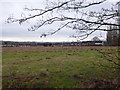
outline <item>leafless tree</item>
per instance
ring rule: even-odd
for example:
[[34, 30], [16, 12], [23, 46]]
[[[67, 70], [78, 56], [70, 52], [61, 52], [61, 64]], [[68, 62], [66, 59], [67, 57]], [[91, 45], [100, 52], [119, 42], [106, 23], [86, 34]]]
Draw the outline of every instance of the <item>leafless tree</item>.
[[[107, 34], [107, 44], [111, 46], [120, 46], [120, 41], [119, 40], [120, 38], [120, 14], [116, 20], [116, 24], [117, 22], [119, 25], [119, 26], [112, 26], [114, 25], [109, 26], [108, 30], [109, 30]], [[118, 12], [120, 12], [120, 2], [117, 3], [118, 8]]]
[[[88, 9], [90, 8], [103, 3], [107, 1], [107, 0], [90, 1], [88, 0], [54, 0], [49, 2], [49, 0], [48, 0], [48, 4], [44, 9], [34, 8], [30, 8], [26, 7], [25, 10], [32, 11], [30, 12], [39, 11], [39, 13], [34, 15], [23, 15], [18, 19], [17, 19], [13, 17], [9, 17], [7, 20], [8, 23], [19, 22], [17, 23], [21, 24], [32, 19], [40, 18], [39, 19], [39, 21], [36, 21], [36, 25], [31, 26], [28, 30], [30, 31], [34, 31], [39, 29], [43, 26], [47, 25], [51, 25], [55, 23], [61, 23], [61, 24], [58, 28], [53, 31], [48, 32], [44, 33], [42, 33], [40, 37], [46, 37], [47, 35], [51, 35], [56, 33], [64, 28], [69, 28], [73, 30], [77, 31], [77, 33], [72, 35], [72, 37], [83, 39], [88, 37], [89, 35], [98, 30], [107, 31], [109, 31], [105, 28], [108, 26], [119, 26], [119, 24], [114, 23], [114, 20], [119, 16], [120, 12], [118, 12], [118, 9], [114, 6], [109, 9], [101, 8], [101, 10], [97, 12], [98, 11], [93, 11]], [[71, 15], [67, 16], [69, 15], [65, 13], [70, 13]], [[110, 21], [112, 20], [113, 22]]]
[[[90, 0], [90, 2], [87, 0], [54, 0], [53, 2], [48, 0], [48, 5], [44, 9], [34, 8], [30, 8], [26, 7], [25, 10], [32, 12], [37, 11], [39, 11], [39, 13], [34, 15], [23, 15], [18, 19], [17, 19], [13, 17], [9, 17], [7, 20], [8, 23], [12, 23], [17, 22], [20, 24], [22, 24], [29, 20], [39, 18], [39, 19], [40, 20], [36, 21], [36, 25], [31, 26], [28, 30], [30, 31], [34, 31], [39, 29], [43, 26], [49, 25], [53, 25], [55, 23], [61, 23], [61, 27], [60, 25], [56, 30], [44, 33], [42, 33], [40, 37], [45, 37], [48, 35], [52, 35], [56, 33], [64, 28], [69, 28], [73, 30], [77, 31], [77, 33], [71, 36], [73, 37], [83, 39], [87, 38], [89, 35], [98, 30], [105, 31], [119, 30], [120, 32], [120, 25], [120, 21], [118, 17], [120, 17], [120, 12], [118, 8], [117, 7], [116, 8], [117, 4], [113, 5], [114, 6], [109, 9], [103, 8], [102, 7], [100, 11], [90, 10], [89, 8], [93, 7], [97, 5], [99, 5], [106, 2], [108, 0], [93, 0], [95, 1]], [[106, 54], [102, 52], [98, 51], [107, 57], [107, 60], [113, 63], [118, 66], [120, 66], [118, 63], [114, 62], [114, 58], [109, 58], [108, 59], [109, 55], [106, 56]], [[106, 27], [111, 27], [109, 26], [119, 27], [119, 28], [116, 28], [108, 30]], [[117, 19], [119, 23], [115, 23], [116, 19]], [[119, 62], [119, 58], [117, 58], [118, 56], [114, 57], [118, 59]], [[69, 15], [65, 13], [70, 13], [70, 15]], [[118, 2], [117, 2], [118, 4], [120, 3]], [[119, 53], [119, 50], [118, 51]]]
[[119, 30], [115, 30], [113, 29], [118, 29], [120, 27], [116, 27], [112, 26], [114, 27], [110, 26], [109, 30], [111, 30], [107, 32], [107, 45], [112, 46], [119, 46], [119, 45], [120, 31]]
[[[117, 49], [114, 53], [114, 49], [113, 51], [110, 51], [108, 52], [112, 52], [107, 54], [104, 52], [99, 51], [101, 50], [96, 50], [103, 55], [106, 59], [108, 61], [114, 64], [116, 66], [114, 67], [120, 69], [120, 56], [119, 58], [120, 52], [120, 46], [119, 48], [120, 44], [120, 14], [119, 13], [117, 20], [116, 18], [116, 22], [119, 26], [112, 26], [114, 25], [109, 26], [109, 29], [107, 30], [109, 30], [107, 34], [107, 44], [111, 46], [118, 46], [118, 51]], [[118, 8], [118, 12], [120, 13], [120, 2], [119, 2], [116, 4]]]

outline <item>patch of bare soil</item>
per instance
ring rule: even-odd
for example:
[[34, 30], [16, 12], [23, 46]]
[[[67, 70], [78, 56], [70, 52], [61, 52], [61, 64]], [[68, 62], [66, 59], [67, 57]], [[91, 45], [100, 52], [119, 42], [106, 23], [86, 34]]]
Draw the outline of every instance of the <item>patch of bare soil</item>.
[[85, 82], [84, 85], [85, 88], [120, 88], [120, 83], [118, 82], [120, 79], [107, 80], [105, 79], [94, 79], [90, 80], [90, 82]]
[[71, 78], [78, 79], [83, 79], [84, 76], [82, 74], [80, 75], [72, 75], [68, 76]]

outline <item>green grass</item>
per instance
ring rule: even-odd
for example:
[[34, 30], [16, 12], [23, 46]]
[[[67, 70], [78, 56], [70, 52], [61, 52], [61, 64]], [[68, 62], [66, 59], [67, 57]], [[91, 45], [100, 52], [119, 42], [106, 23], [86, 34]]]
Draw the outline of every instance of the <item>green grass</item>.
[[21, 52], [4, 53], [2, 57], [3, 59], [3, 65], [2, 63], [3, 69], [3, 87], [6, 88], [21, 88], [27, 88], [25, 87], [32, 88], [40, 88], [45, 87], [45, 88], [49, 87], [56, 88], [81, 88], [85, 87], [83, 83], [88, 82], [92, 79], [103, 79], [101, 78], [108, 79], [114, 79], [119, 77], [118, 72], [116, 69], [103, 67], [99, 66], [100, 61], [101, 62], [105, 65], [110, 66], [112, 66], [112, 64], [108, 62], [103, 58], [101, 54], [94, 50], [89, 49], [87, 50], [71, 50], [70, 52], [66, 50], [67, 51], [55, 51], [41, 52], [43, 51], [37, 52], [24, 52], [24, 50]]

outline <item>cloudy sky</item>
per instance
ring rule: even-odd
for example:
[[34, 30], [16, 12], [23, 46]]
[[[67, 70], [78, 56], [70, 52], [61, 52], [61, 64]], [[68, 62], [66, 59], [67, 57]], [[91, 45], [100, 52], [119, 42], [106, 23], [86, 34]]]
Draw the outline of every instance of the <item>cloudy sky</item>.
[[[20, 18], [21, 14], [21, 13], [25, 13], [26, 12], [22, 9], [26, 7], [26, 6], [32, 8], [40, 8], [44, 7], [44, 2], [45, 4], [44, 0], [0, 0], [0, 12], [1, 10], [0, 14], [1, 18], [0, 16], [0, 29], [2, 36], [0, 40], [11, 41], [37, 41], [42, 42], [40, 41], [47, 42], [51, 42], [68, 41], [76, 41], [79, 39], [69, 37], [74, 33], [73, 30], [68, 30], [64, 29], [55, 34], [51, 36], [52, 35], [42, 38], [40, 38], [40, 35], [45, 32], [49, 29], [52, 30], [53, 28], [53, 26], [50, 26], [50, 25], [46, 27], [46, 26], [41, 28], [34, 32], [26, 30], [30, 27], [30, 24], [28, 23], [24, 23], [21, 25], [17, 24], [19, 23], [14, 23], [10, 24], [6, 23], [6, 21], [8, 17], [13, 15], [14, 17], [19, 18]], [[102, 37], [99, 37], [103, 40], [105, 40], [106, 36], [106, 32], [98, 31], [96, 32], [91, 35], [86, 39], [84, 40], [89, 40], [95, 36], [101, 36], [102, 34]], [[102, 7], [107, 7], [109, 8], [111, 4], [112, 4], [117, 1], [119, 0], [108, 0], [109, 3], [106, 3], [102, 4]], [[97, 10], [99, 7], [96, 9]], [[34, 19], [33, 22], [34, 24]]]

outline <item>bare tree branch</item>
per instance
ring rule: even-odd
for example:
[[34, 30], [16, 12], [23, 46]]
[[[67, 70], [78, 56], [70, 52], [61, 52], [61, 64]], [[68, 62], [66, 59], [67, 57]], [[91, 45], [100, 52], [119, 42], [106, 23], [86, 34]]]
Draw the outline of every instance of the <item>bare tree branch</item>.
[[115, 56], [110, 56], [110, 55], [100, 51], [101, 50], [96, 49], [95, 50], [103, 55], [106, 60], [116, 65], [120, 68], [120, 62], [119, 64], [120, 59], [118, 58], [117, 57], [118, 61], [119, 62], [115, 62], [114, 58], [115, 60]]
[[[34, 15], [18, 19], [12, 18], [14, 17], [9, 17], [7, 20], [8, 23], [19, 22], [19, 24], [21, 24], [26, 21], [31, 19], [35, 19], [34, 18], [42, 16], [42, 17], [46, 15], [46, 14], [50, 14], [51, 12], [51, 16], [48, 19], [44, 18], [42, 18], [40, 22], [39, 21], [37, 25], [35, 25], [31, 26], [28, 30], [30, 31], [34, 31], [40, 28], [45, 25], [51, 24], [51, 25], [56, 22], [58, 21], [63, 24], [63, 22], [67, 22], [65, 23], [67, 24], [63, 25], [64, 27], [60, 27], [52, 33], [46, 34], [45, 33], [40, 36], [43, 36], [52, 35], [59, 31], [65, 27], [66, 27], [72, 28], [74, 31], [74, 27], [77, 31], [77, 29], [81, 31], [87, 31], [83, 33], [85, 33], [87, 39], [87, 37], [91, 34], [87, 34], [86, 32], [89, 31], [96, 32], [94, 31], [100, 30], [105, 31], [109, 31], [105, 28], [100, 28], [103, 26], [115, 26], [119, 27], [120, 25], [118, 23], [114, 23], [113, 21], [113, 23], [109, 22], [109, 20], [114, 19], [119, 16], [119, 14], [118, 10], [113, 8], [113, 6], [110, 10], [108, 9], [104, 9], [103, 7], [101, 12], [91, 11], [87, 12], [89, 13], [80, 11], [89, 7], [90, 7], [101, 4], [102, 3], [108, 0], [104, 0], [93, 2], [86, 4], [87, 3], [83, 0], [84, 1], [71, 0], [67, 1], [65, 0], [65, 1], [57, 3], [58, 4], [54, 3], [56, 4], [53, 3], [53, 7], [49, 7], [45, 9], [36, 9], [38, 8], [31, 9], [26, 7], [25, 10], [32, 11], [40, 11], [39, 13]], [[64, 15], [64, 10], [65, 11], [69, 10], [67, 11], [72, 10], [77, 14], [77, 13], [81, 15], [81, 17], [72, 17], [71, 15], [71, 17]], [[59, 11], [60, 9], [63, 13], [58, 13], [59, 15], [55, 16], [53, 15], [56, 10]], [[80, 25], [79, 27], [75, 27], [75, 23]], [[70, 22], [74, 22], [70, 27], [69, 27], [70, 23]], [[85, 35], [79, 35], [80, 37]], [[113, 29], [116, 30], [120, 30], [118, 29]], [[59, 16], [60, 14], [62, 16]], [[78, 11], [75, 11], [76, 10]], [[72, 27], [73, 25], [73, 28]]]
[[68, 7], [64, 10], [71, 9], [78, 9], [85, 8], [99, 4], [100, 4], [106, 1], [107, 0], [103, 0], [103, 1], [92, 3], [91, 3], [87, 5], [82, 6], [81, 4], [78, 6], [70, 7]]

